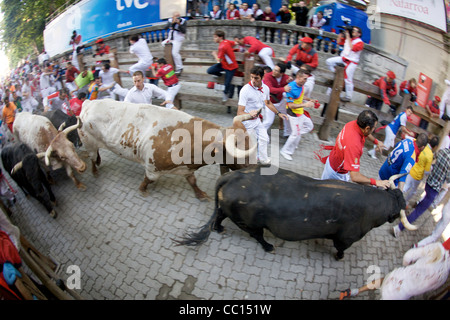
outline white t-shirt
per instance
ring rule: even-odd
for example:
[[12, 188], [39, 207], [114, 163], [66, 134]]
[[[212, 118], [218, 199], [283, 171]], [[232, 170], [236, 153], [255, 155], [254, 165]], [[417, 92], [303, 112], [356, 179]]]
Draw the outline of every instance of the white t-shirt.
[[253, 10], [250, 8], [248, 8], [245, 12], [243, 9], [239, 9], [240, 18], [241, 17], [251, 17], [253, 14]]
[[153, 61], [153, 57], [151, 53], [147, 44], [146, 40], [142, 38], [139, 39], [139, 40], [132, 45], [131, 45], [130, 49], [130, 53], [134, 54], [139, 58], [139, 62], [146, 62], [151, 64]]
[[40, 86], [41, 90], [44, 89], [46, 89], [51, 86], [51, 84], [50, 75], [45, 75], [47, 74], [42, 73], [40, 77]]
[[144, 87], [141, 91], [135, 87], [131, 88], [125, 97], [124, 101], [127, 102], [135, 103], [152, 104], [152, 98], [154, 97], [159, 99], [170, 100], [170, 96], [169, 96], [168, 92], [152, 84], [146, 83], [145, 82]]
[[120, 71], [116, 68], [111, 67], [109, 70], [110, 71], [104, 72], [102, 69], [99, 73], [99, 77], [101, 77], [103, 86], [108, 86], [115, 82], [114, 79], [113, 75], [117, 73]]
[[[270, 99], [270, 90], [268, 86], [262, 83], [261, 91], [253, 86], [254, 85], [246, 84], [241, 90], [239, 95], [239, 99], [238, 106], [245, 106], [245, 112], [248, 113], [252, 110], [257, 110], [265, 106], [265, 101]], [[256, 119], [245, 121], [243, 122], [246, 128], [254, 127], [261, 120], [258, 118], [254, 118]]]

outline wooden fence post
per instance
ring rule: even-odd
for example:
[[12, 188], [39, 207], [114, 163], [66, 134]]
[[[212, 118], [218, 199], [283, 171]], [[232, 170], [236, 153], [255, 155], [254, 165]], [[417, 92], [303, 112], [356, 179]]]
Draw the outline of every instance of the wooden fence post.
[[406, 94], [406, 92], [403, 96], [403, 99], [401, 104], [399, 108], [395, 110], [397, 115], [401, 112], [405, 110], [410, 104], [411, 94]]
[[[117, 48], [112, 48], [111, 51], [109, 61], [110, 59], [110, 66], [115, 68], [119, 69], [119, 63], [117, 57]], [[122, 85], [121, 79], [119, 71], [118, 73], [114, 74], [114, 79], [121, 87]]]
[[248, 83], [251, 79], [250, 71], [254, 66], [255, 59], [252, 55], [252, 57], [247, 57], [245, 58], [244, 67], [244, 84]]
[[168, 64], [172, 65], [175, 71], [175, 65], [172, 54], [172, 49], [173, 45], [171, 43], [167, 43], [164, 47], [164, 56]]
[[328, 104], [323, 123], [320, 128], [318, 135], [320, 140], [328, 140], [330, 132], [330, 127], [331, 123], [335, 118], [339, 104], [340, 98], [340, 94], [343, 89], [344, 85], [344, 67], [336, 67], [336, 72], [329, 103]]

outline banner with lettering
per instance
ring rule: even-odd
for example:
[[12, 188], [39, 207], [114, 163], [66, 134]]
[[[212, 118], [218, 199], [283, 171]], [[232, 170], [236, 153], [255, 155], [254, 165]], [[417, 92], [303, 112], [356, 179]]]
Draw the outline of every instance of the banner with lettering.
[[[428, 102], [429, 97], [433, 82], [431, 78], [422, 73], [421, 72], [418, 79], [417, 90], [417, 97], [416, 101], [419, 106], [425, 108], [425, 107]], [[409, 121], [410, 122], [417, 126], [419, 126], [421, 118], [418, 116], [414, 114], [410, 116]]]
[[429, 25], [439, 29], [447, 33], [446, 14], [446, 8], [443, 0], [377, 0], [377, 8], [380, 12], [398, 16], [418, 21]]
[[50, 57], [72, 49], [69, 43], [74, 29], [82, 38], [82, 42], [85, 43], [123, 31], [154, 25], [160, 23], [166, 23], [161, 19], [167, 19], [168, 17], [160, 17], [160, 4], [168, 6], [174, 10], [178, 8], [183, 16], [186, 11], [186, 0], [171, 0], [169, 6], [167, 1], [155, 0], [83, 0], [67, 9], [67, 10], [47, 25], [44, 31], [44, 41], [45, 49]]

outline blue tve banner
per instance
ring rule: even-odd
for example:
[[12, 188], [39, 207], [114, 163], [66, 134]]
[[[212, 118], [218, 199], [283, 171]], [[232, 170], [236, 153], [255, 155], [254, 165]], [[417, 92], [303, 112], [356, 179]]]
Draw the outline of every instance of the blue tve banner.
[[[58, 54], [72, 49], [70, 42], [73, 31], [76, 30], [78, 34], [82, 36], [82, 44], [96, 39], [127, 30], [149, 26], [162, 22], [160, 15], [160, 0], [84, 0], [69, 8], [63, 13], [47, 25], [44, 31], [44, 41], [45, 49], [51, 57]], [[180, 1], [165, 1], [164, 4], [171, 8]]]

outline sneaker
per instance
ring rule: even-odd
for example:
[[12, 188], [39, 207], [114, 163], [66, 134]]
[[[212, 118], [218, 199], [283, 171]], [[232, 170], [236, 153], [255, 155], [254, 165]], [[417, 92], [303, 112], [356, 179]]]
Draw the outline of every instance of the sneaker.
[[263, 166], [269, 166], [271, 164], [271, 160], [269, 159], [268, 159], [265, 161], [260, 160], [260, 164]]
[[401, 231], [399, 227], [397, 226], [399, 225], [397, 225], [393, 227], [393, 235], [396, 239], [397, 238], [400, 236]]
[[293, 159], [290, 155], [282, 151], [280, 151], [280, 155], [282, 156], [287, 160], [292, 161]]
[[352, 100], [346, 97], [343, 97], [339, 99], [343, 102], [349, 102]]
[[373, 159], [377, 159], [376, 155], [374, 154], [376, 153], [375, 149], [371, 149], [373, 150], [368, 151], [369, 156]]
[[228, 99], [228, 94], [223, 93], [222, 102], [226, 102]]

